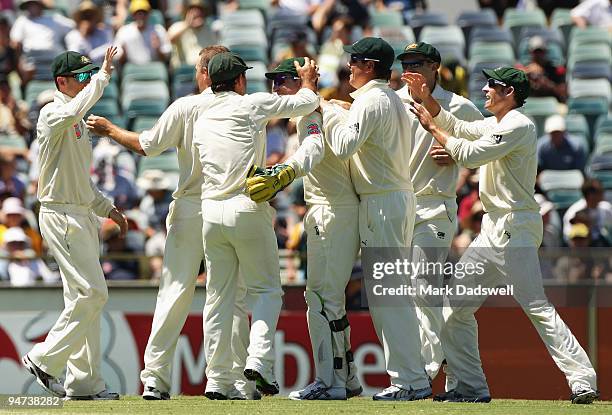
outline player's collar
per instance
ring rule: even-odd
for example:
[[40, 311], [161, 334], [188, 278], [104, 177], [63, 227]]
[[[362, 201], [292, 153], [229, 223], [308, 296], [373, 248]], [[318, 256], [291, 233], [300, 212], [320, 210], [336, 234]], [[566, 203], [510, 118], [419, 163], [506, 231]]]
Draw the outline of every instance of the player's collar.
[[377, 88], [388, 87], [388, 81], [381, 79], [373, 79], [358, 89], [351, 93], [349, 95], [354, 99], [374, 88]]

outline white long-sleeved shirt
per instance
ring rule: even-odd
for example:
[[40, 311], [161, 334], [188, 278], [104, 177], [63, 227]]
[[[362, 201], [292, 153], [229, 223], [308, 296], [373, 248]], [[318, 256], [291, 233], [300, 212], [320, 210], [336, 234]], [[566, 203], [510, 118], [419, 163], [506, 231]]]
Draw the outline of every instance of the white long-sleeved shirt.
[[203, 171], [202, 199], [224, 200], [240, 194], [245, 194], [245, 181], [248, 170], [253, 165], [264, 166], [266, 159], [266, 125], [272, 118], [289, 118], [309, 114], [319, 106], [319, 96], [311, 90], [303, 88], [294, 95], [281, 96], [267, 93], [259, 93], [248, 95], [240, 95], [232, 91], [215, 94], [214, 98], [208, 108], [201, 114], [194, 127], [194, 145], [198, 152]]
[[299, 142], [299, 146], [293, 155], [284, 162], [293, 168], [297, 177], [301, 177], [310, 173], [314, 167], [322, 161], [325, 153], [325, 145], [322, 130], [322, 117], [320, 113], [316, 111], [308, 115], [295, 118]]
[[[415, 120], [415, 131], [410, 162], [410, 171], [416, 198], [427, 196], [437, 196], [450, 199], [456, 199], [456, 184], [460, 167], [455, 163], [449, 166], [438, 166], [429, 154], [433, 146], [438, 144], [431, 134], [427, 131]], [[459, 119], [467, 121], [483, 120], [483, 116], [473, 103], [467, 99], [444, 89], [437, 84], [432, 93], [433, 98], [439, 103], [441, 107]], [[409, 93], [408, 86], [396, 91], [407, 107], [407, 111], [410, 111], [408, 107], [413, 100]]]
[[37, 125], [37, 138], [40, 146], [38, 161], [40, 169], [38, 191], [38, 199], [43, 203], [73, 204], [90, 208], [99, 216], [107, 217], [113, 207], [112, 202], [101, 194], [91, 180], [90, 171], [92, 160], [92, 143], [83, 117], [102, 95], [104, 89], [109, 82], [110, 75], [102, 70], [93, 76], [89, 84], [73, 98], [56, 90], [54, 101], [43, 107], [40, 113]]
[[452, 134], [448, 139], [445, 148], [456, 162], [469, 168], [480, 167], [479, 195], [485, 212], [539, 211], [539, 206], [534, 197], [534, 192], [537, 170], [537, 137], [535, 127], [530, 119], [516, 110], [509, 111], [498, 124], [496, 117], [489, 117], [480, 121], [468, 122], [459, 120], [448, 112], [442, 109], [435, 120], [438, 125]]
[[[332, 152], [324, 138], [325, 132], [322, 128], [322, 118], [319, 113], [314, 112], [316, 119], [305, 117], [298, 119], [297, 128], [300, 145], [295, 155], [288, 160], [304, 160], [300, 164], [309, 166], [302, 171], [307, 174], [304, 180], [304, 193], [305, 201], [309, 204], [313, 204], [337, 206], [353, 206], [359, 204], [359, 200], [355, 192], [350, 176], [349, 161], [340, 159]], [[334, 104], [332, 112], [327, 113], [330, 120], [327, 125], [335, 125], [346, 121], [348, 117], [348, 111]], [[322, 144], [321, 159], [315, 163], [319, 156], [315, 152], [320, 148], [308, 143], [313, 138], [312, 134], [317, 127], [319, 131], [317, 134], [321, 139]], [[302, 151], [308, 155], [297, 154]]]
[[202, 168], [197, 152], [193, 148], [193, 137], [195, 123], [200, 115], [210, 104], [214, 98], [213, 91], [209, 88], [199, 94], [180, 98], [170, 105], [151, 129], [143, 131], [139, 136], [139, 142], [147, 156], [156, 156], [169, 149], [175, 147], [177, 151], [179, 171], [179, 179], [177, 188], [172, 195], [174, 199], [183, 197], [200, 199], [203, 181]]
[[350, 169], [352, 181], [358, 195], [374, 194], [398, 191], [412, 191], [413, 187], [408, 166], [412, 147], [413, 123], [397, 93], [384, 80], [375, 79], [350, 94], [355, 99], [350, 109], [347, 122], [330, 125], [330, 109], [328, 105], [323, 108], [323, 122], [324, 130], [329, 133], [325, 137], [334, 153], [342, 160], [350, 159]]

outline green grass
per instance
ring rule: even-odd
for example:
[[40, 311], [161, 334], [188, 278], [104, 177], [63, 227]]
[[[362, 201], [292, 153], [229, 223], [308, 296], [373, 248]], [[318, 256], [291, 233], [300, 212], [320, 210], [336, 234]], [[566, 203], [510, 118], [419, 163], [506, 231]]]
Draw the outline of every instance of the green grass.
[[178, 396], [169, 401], [145, 401], [138, 396], [125, 396], [120, 401], [74, 402], [66, 402], [63, 409], [50, 409], [35, 411], [31, 409], [11, 412], [16, 414], [33, 413], [46, 413], [54, 415], [67, 414], [100, 414], [104, 413], [123, 414], [203, 414], [207, 415], [220, 414], [226, 415], [241, 414], [255, 415], [282, 414], [303, 414], [307, 415], [326, 414], [339, 415], [343, 414], [356, 415], [378, 414], [385, 415], [400, 414], [404, 415], [417, 414], [431, 415], [464, 414], [499, 414], [544, 415], [569, 414], [573, 415], [588, 414], [612, 414], [612, 402], [597, 402], [591, 405], [573, 405], [566, 401], [546, 401], [498, 399], [489, 404], [465, 404], [435, 403], [430, 400], [414, 402], [375, 402], [368, 398], [357, 398], [346, 401], [295, 402], [282, 397], [266, 398], [260, 401], [211, 401], [202, 397]]

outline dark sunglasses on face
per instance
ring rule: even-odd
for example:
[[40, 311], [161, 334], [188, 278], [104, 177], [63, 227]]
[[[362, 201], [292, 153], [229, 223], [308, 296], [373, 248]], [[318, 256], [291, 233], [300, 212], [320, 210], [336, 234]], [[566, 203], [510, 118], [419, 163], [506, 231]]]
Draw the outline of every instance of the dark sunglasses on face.
[[369, 58], [358, 55], [351, 55], [350, 58], [350, 63], [353, 64], [360, 62], [371, 61], [376, 62], [380, 62], [380, 60], [376, 59]]
[[419, 61], [403, 61], [401, 62], [402, 68], [403, 70], [407, 70], [418, 69], [422, 67], [426, 64], [431, 62], [433, 61], [426, 60], [423, 60]]
[[98, 72], [98, 70], [92, 70], [90, 71], [84, 72], [72, 75], [72, 77], [80, 83], [84, 83], [90, 80], [93, 75], [94, 74]]
[[301, 78], [290, 75], [280, 75], [273, 78], [273, 86], [280, 86], [286, 83], [287, 81], [292, 80], [301, 80], [299, 79]]
[[505, 83], [492, 78], [490, 78], [487, 80], [487, 84], [489, 88], [493, 88], [498, 85], [503, 87], [507, 87], [508, 85]]

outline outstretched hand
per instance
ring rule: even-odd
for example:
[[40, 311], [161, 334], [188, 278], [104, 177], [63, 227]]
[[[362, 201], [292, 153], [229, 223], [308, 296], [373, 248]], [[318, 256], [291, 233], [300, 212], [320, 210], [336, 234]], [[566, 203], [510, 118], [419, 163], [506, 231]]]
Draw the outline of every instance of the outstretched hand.
[[417, 101], [413, 101], [409, 104], [411, 105], [410, 111], [415, 114], [423, 128], [429, 132], [431, 132], [432, 128], [436, 125], [431, 115], [427, 109], [422, 105], [416, 102]]
[[432, 94], [427, 84], [427, 81], [423, 75], [418, 73], [404, 73], [401, 78], [405, 82], [407, 83], [411, 95], [417, 102], [421, 103]]
[[102, 66], [102, 70], [108, 74], [111, 75], [114, 68], [112, 65], [114, 57], [117, 55], [118, 50], [117, 46], [112, 46], [108, 47], [105, 53], [105, 57]]

